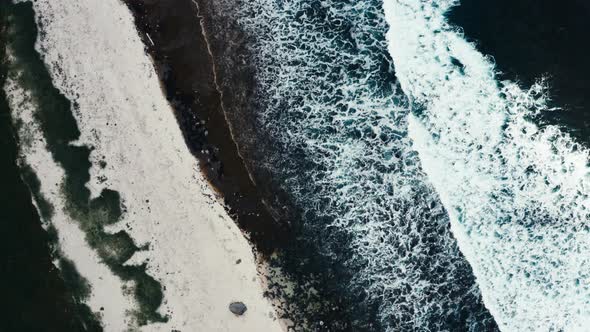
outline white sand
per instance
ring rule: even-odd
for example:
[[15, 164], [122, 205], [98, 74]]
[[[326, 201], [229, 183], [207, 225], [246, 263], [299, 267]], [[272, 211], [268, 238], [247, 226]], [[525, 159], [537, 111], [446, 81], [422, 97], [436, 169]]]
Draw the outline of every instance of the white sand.
[[63, 256], [75, 262], [77, 269], [90, 283], [95, 291], [87, 303], [96, 313], [103, 306], [104, 311], [100, 311], [103, 318], [106, 330], [121, 330], [132, 323], [126, 313], [136, 307], [131, 298], [126, 298], [122, 293], [123, 282], [115, 276], [86, 243], [84, 234], [73, 220], [64, 211], [66, 203], [61, 192], [61, 186], [64, 175], [63, 169], [54, 162], [38, 125], [33, 119], [33, 113], [37, 105], [30, 100], [30, 95], [13, 80], [9, 78], [4, 88], [7, 93], [10, 107], [14, 118], [21, 120], [23, 124], [18, 134], [22, 138], [28, 138], [26, 144], [21, 144], [20, 153], [25, 156], [24, 161], [34, 169], [41, 182], [41, 193], [52, 203], [56, 210], [54, 215], [50, 222], [58, 231], [58, 242]]
[[[227, 214], [198, 170], [198, 165], [186, 146], [172, 112], [161, 92], [158, 79], [133, 24], [133, 18], [124, 5], [116, 0], [38, 0], [33, 4], [45, 34], [37, 46], [52, 74], [55, 86], [71, 100], [80, 105], [75, 115], [82, 134], [79, 143], [97, 148], [92, 152], [93, 170], [89, 187], [96, 196], [104, 187], [119, 191], [127, 210], [122, 221], [111, 230], [125, 229], [140, 246], [149, 242], [151, 250], [136, 254], [128, 264], [142, 263], [149, 259], [148, 272], [165, 286], [163, 312], [171, 314], [169, 323], [144, 326], [143, 331], [168, 331], [175, 329], [186, 331], [280, 331], [281, 327], [268, 300], [262, 296], [263, 290], [257, 271], [251, 247]], [[43, 194], [58, 208], [53, 222], [60, 234], [60, 245], [66, 256], [74, 261], [80, 272], [93, 285], [93, 294], [88, 303], [94, 312], [105, 306], [103, 322], [107, 331], [120, 331], [134, 326], [126, 312], [136, 306], [132, 297], [123, 295], [121, 290], [122, 282], [108, 271], [82, 240], [81, 231], [62, 213], [63, 201], [56, 185], [63, 178], [63, 171], [52, 161], [41, 140], [27, 152], [29, 161], [41, 179]], [[249, 309], [241, 318], [228, 311], [229, 302], [242, 300]], [[15, 91], [12, 100], [15, 107], [19, 92], [17, 86], [7, 86], [7, 90]], [[108, 164], [105, 170], [99, 168], [98, 161], [104, 156]], [[98, 176], [106, 176], [107, 182], [100, 183]]]

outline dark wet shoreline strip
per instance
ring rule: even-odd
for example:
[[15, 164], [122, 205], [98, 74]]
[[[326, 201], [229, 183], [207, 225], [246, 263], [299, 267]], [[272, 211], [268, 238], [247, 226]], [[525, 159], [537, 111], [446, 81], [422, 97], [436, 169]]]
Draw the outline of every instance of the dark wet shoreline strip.
[[[258, 137], [249, 132], [251, 118], [236, 119], [236, 109], [250, 110], [249, 97], [256, 84], [249, 63], [242, 63], [234, 72], [228, 73], [228, 64], [218, 55], [219, 47], [240, 47], [241, 35], [228, 27], [228, 36], [221, 41], [223, 45], [207, 43], [219, 39], [210, 25], [216, 23], [210, 15], [207, 1], [179, 0], [167, 2], [158, 2], [146, 0], [126, 0], [148, 53], [152, 58], [167, 98], [173, 109], [186, 143], [192, 153], [199, 161], [206, 177], [223, 197], [231, 215], [271, 267], [280, 269], [281, 273], [269, 271], [265, 296], [274, 299], [274, 305], [281, 317], [294, 321], [293, 331], [334, 329], [340, 331], [350, 331], [353, 325], [352, 319], [343, 312], [350, 307], [337, 290], [340, 286], [333, 282], [331, 269], [312, 247], [306, 245], [298, 235], [297, 226], [298, 219], [286, 204], [277, 204], [278, 188], [270, 174], [255, 174], [257, 180], [263, 179], [264, 183], [253, 183], [248, 165], [244, 163], [233, 139], [230, 125], [242, 139], [246, 130], [251, 143], [258, 142]], [[293, 291], [286, 290], [281, 281], [286, 277], [292, 284]], [[242, 53], [236, 52], [234, 60], [247, 61]], [[270, 204], [266, 200], [274, 199]]]
[[242, 159], [234, 141], [224, 113], [221, 94], [216, 82], [214, 62], [202, 28], [201, 20], [196, 2], [189, 0], [165, 1], [133, 0], [124, 0], [135, 18], [136, 26], [146, 46], [146, 50], [153, 60], [167, 100], [171, 104], [187, 145], [192, 153], [200, 162], [201, 168], [207, 179], [222, 196], [229, 213], [254, 244], [258, 252], [268, 256], [289, 241], [287, 223], [278, 221], [271, 215], [256, 185], [253, 181]]

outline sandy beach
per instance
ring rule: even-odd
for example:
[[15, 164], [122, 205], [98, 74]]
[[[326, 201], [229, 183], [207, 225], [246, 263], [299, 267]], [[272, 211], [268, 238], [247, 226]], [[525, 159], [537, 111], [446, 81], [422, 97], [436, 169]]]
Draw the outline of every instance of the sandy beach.
[[[105, 188], [120, 193], [124, 212], [120, 221], [106, 228], [108, 233], [126, 232], [140, 248], [125, 265], [146, 265], [146, 272], [162, 285], [164, 297], [158, 312], [169, 319], [165, 322], [138, 326], [133, 314], [137, 304], [129, 292], [135, 285], [120, 279], [85, 242], [87, 235], [66, 211], [67, 199], [59, 188], [64, 177], [63, 170], [52, 159], [34, 116], [36, 103], [14, 79], [5, 86], [14, 117], [25, 123], [20, 135], [31, 135], [32, 143], [20, 151], [41, 180], [41, 193], [56, 207], [51, 223], [58, 231], [61, 253], [76, 264], [79, 272], [91, 284], [92, 292], [87, 303], [101, 318], [106, 331], [120, 331], [137, 328], [143, 331], [280, 331], [281, 327], [269, 301], [262, 296], [264, 292], [251, 246], [222, 206], [220, 199], [200, 172], [199, 164], [186, 145], [172, 109], [165, 98], [153, 65], [136, 30], [131, 13], [124, 4], [116, 0], [95, 0], [83, 2], [46, 0], [33, 3], [38, 22], [43, 28], [36, 46], [49, 70], [54, 84], [75, 106], [74, 115], [81, 135], [75, 145], [91, 147], [91, 180], [86, 184], [95, 199]], [[249, 309], [243, 316], [236, 316], [227, 309], [232, 301], [243, 301]]]

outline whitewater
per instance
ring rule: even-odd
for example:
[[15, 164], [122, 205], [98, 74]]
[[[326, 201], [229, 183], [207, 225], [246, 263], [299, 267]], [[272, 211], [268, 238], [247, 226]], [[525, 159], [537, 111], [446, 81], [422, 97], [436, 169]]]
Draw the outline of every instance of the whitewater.
[[[353, 330], [471, 331], [494, 330], [497, 326], [484, 306], [470, 266], [461, 254], [449, 229], [449, 220], [437, 194], [424, 173], [407, 131], [409, 110], [408, 100], [397, 83], [385, 36], [387, 29], [381, 1], [290, 1], [260, 0], [243, 2], [236, 8], [234, 1], [216, 2], [220, 15], [230, 15], [248, 37], [248, 51], [255, 68], [255, 128], [249, 130], [242, 125], [234, 132], [245, 159], [253, 168], [264, 168], [291, 197], [303, 215], [301, 236], [326, 259], [326, 273], [332, 273], [332, 283], [341, 285], [339, 292], [352, 298]], [[376, 310], [375, 316], [364, 323], [363, 310]], [[239, 137], [251, 131], [264, 138]], [[267, 147], [259, 142], [272, 142]]]
[[[588, 260], [588, 151], [557, 126], [540, 127], [531, 119], [547, 109], [549, 88], [541, 76], [533, 86], [497, 79], [493, 59], [482, 55], [456, 28], [449, 26], [444, 15], [457, 1], [384, 0], [372, 1], [291, 1], [257, 0], [226, 7], [223, 15], [234, 16], [247, 38], [248, 60], [255, 63], [255, 128], [248, 131], [265, 139], [236, 136], [239, 146], [251, 168], [262, 168], [276, 180], [303, 212], [303, 233], [332, 264], [355, 273], [335, 272], [345, 291], [357, 295], [364, 305], [376, 307], [378, 320], [384, 330], [503, 330], [512, 331], [579, 330], [589, 325]], [[250, 141], [273, 143], [251, 145]]]
[[589, 200], [588, 149], [575, 142], [561, 129], [555, 126], [540, 127], [530, 120], [542, 110], [548, 110], [548, 88], [541, 77], [532, 87], [523, 87], [516, 82], [498, 81], [493, 60], [479, 53], [456, 28], [450, 27], [444, 15], [457, 1], [384, 0], [384, 9], [390, 28], [387, 35], [389, 51], [396, 66], [396, 75], [404, 92], [410, 100], [411, 112], [408, 121], [408, 132], [430, 182], [434, 185], [450, 217], [452, 230], [461, 250], [472, 267], [485, 303], [501, 329], [507, 331], [584, 331], [590, 323], [590, 272], [588, 268], [590, 243], [588, 217]]

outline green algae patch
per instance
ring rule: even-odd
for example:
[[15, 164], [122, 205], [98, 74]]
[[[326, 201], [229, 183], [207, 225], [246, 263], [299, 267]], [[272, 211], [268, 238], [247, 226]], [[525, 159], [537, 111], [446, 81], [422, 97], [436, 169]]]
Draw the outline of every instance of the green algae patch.
[[120, 194], [116, 191], [106, 189], [102, 191], [100, 196], [90, 202], [89, 216], [93, 224], [111, 225], [117, 223], [122, 216], [121, 201]]
[[[90, 155], [93, 147], [72, 145], [81, 135], [73, 112], [77, 107], [73, 104], [53, 85], [51, 77], [40, 55], [35, 49], [35, 43], [39, 32], [35, 23], [35, 15], [31, 2], [10, 5], [4, 5], [10, 17], [8, 31], [7, 44], [14, 55], [14, 60], [8, 64], [8, 75], [19, 83], [21, 87], [30, 93], [37, 108], [34, 114], [35, 121], [39, 124], [49, 151], [54, 159], [65, 171], [61, 191], [66, 201], [66, 211], [71, 218], [77, 221], [86, 238], [86, 242], [96, 251], [102, 260], [116, 276], [132, 284], [132, 293], [138, 304], [138, 310], [133, 314], [141, 326], [153, 322], [164, 322], [168, 319], [157, 312], [163, 298], [162, 286], [146, 272], [146, 265], [125, 267], [124, 263], [139, 249], [127, 232], [122, 231], [112, 234], [105, 231], [105, 226], [113, 225], [119, 222], [123, 213], [120, 194], [114, 190], [104, 189], [97, 198], [91, 199], [91, 191], [85, 186], [90, 180]], [[62, 260], [60, 266], [69, 286], [76, 288], [83, 300], [84, 282], [76, 276], [71, 262]], [[43, 215], [50, 216], [54, 213], [49, 203], [40, 198], [37, 202]], [[26, 176], [30, 177], [30, 187], [39, 188], [39, 181], [25, 170]], [[106, 161], [102, 161], [101, 165], [106, 165]]]
[[103, 331], [103, 327], [96, 323], [100, 321], [100, 316], [92, 312], [90, 308], [82, 304], [89, 298], [91, 291], [91, 287], [86, 279], [79, 274], [73, 262], [64, 258], [60, 258], [59, 263], [60, 272], [67, 288], [75, 295], [74, 298], [79, 310], [79, 315], [87, 322], [93, 322], [93, 324], [84, 324], [87, 332]]
[[65, 258], [61, 258], [59, 261], [59, 266], [62, 276], [67, 287], [76, 294], [77, 300], [81, 302], [89, 298], [91, 291], [91, 287], [87, 280], [80, 275], [77, 271], [73, 262]]

